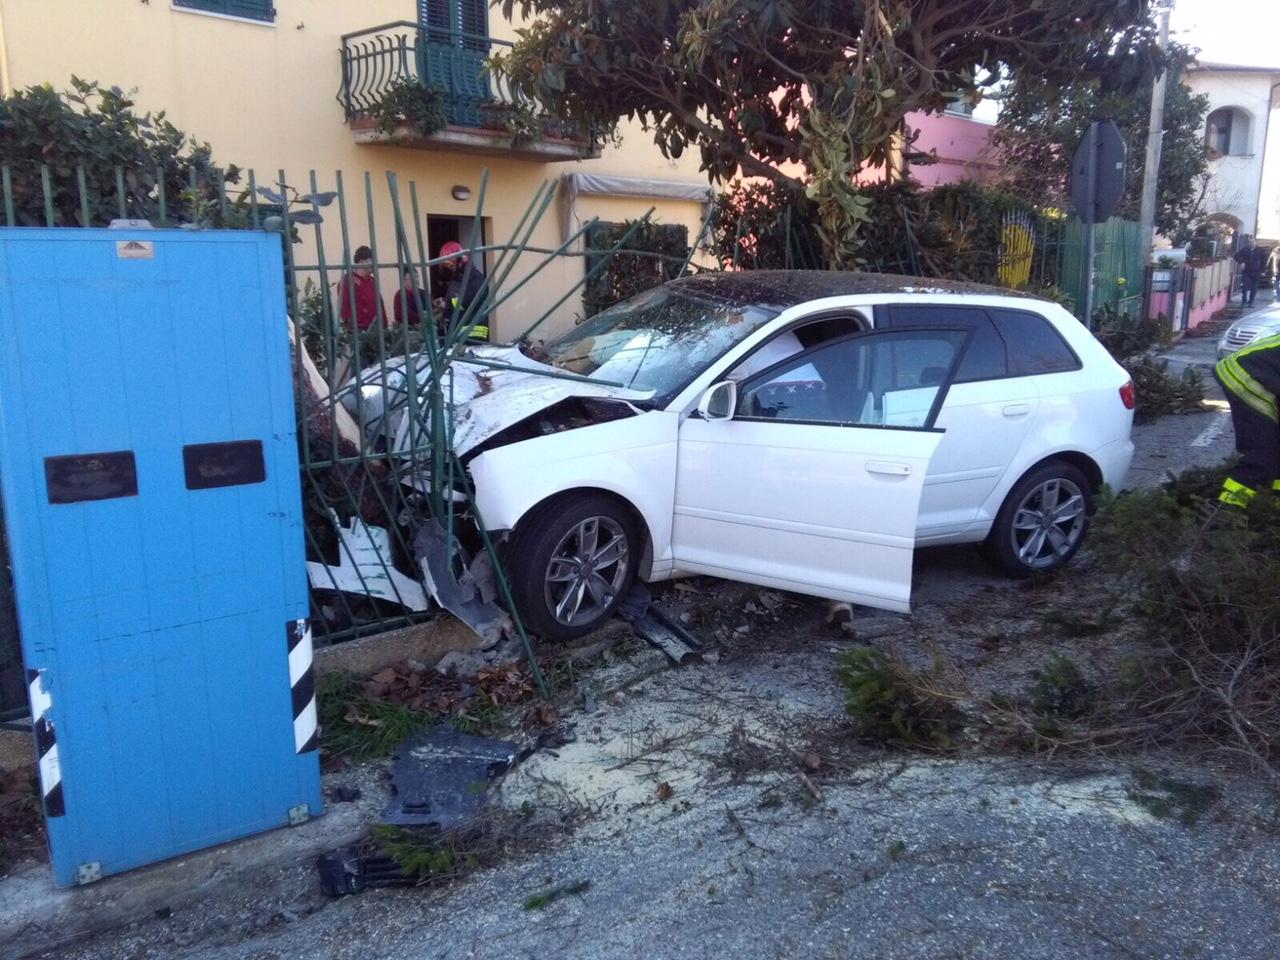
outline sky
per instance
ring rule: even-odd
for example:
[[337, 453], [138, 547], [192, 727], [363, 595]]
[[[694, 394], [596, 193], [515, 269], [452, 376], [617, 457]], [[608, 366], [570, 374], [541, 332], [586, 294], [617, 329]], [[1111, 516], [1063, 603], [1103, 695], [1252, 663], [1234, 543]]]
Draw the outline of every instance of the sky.
[[1280, 68], [1280, 0], [1176, 0], [1171, 19], [1171, 38], [1190, 46], [1201, 48], [1200, 59], [1206, 62], [1272, 67]]

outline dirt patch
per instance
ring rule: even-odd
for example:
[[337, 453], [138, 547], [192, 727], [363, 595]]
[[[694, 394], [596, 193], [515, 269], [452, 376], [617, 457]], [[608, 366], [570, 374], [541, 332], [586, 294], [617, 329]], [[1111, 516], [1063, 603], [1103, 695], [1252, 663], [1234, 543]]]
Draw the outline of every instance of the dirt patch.
[[34, 768], [27, 768], [0, 773], [0, 880], [21, 865], [46, 858], [46, 841], [38, 782]]

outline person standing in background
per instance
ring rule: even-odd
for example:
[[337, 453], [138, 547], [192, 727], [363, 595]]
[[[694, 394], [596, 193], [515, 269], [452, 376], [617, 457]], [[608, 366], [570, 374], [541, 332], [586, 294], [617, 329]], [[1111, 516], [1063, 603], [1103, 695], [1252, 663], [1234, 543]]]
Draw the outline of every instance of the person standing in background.
[[426, 306], [422, 292], [418, 289], [414, 270], [410, 266], [403, 269], [401, 288], [393, 295], [393, 306], [396, 325], [405, 324], [415, 327], [420, 326]]
[[1259, 283], [1267, 262], [1267, 252], [1256, 246], [1252, 237], [1247, 237], [1243, 248], [1236, 253], [1234, 259], [1241, 268], [1241, 306], [1248, 306], [1253, 304]]
[[354, 253], [352, 271], [340, 280], [337, 293], [341, 306], [341, 319], [350, 327], [363, 331], [372, 327], [379, 317], [386, 317], [385, 308], [381, 301], [372, 261], [372, 252], [368, 246], [360, 246]]

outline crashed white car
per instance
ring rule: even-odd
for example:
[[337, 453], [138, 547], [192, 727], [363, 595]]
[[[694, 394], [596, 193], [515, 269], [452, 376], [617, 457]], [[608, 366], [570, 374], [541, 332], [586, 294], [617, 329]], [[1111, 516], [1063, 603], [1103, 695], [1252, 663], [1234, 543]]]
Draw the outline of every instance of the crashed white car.
[[[1059, 305], [993, 288], [874, 274], [759, 271], [695, 276], [660, 286], [589, 319], [530, 357], [515, 346], [476, 348], [475, 359], [520, 370], [453, 364], [454, 446], [474, 482], [475, 505], [488, 530], [505, 532], [505, 567], [526, 626], [547, 638], [585, 634], [611, 614], [636, 577], [649, 582], [700, 573], [896, 611], [908, 610], [915, 546], [981, 542], [1009, 573], [1024, 576], [1064, 565], [1082, 544], [1094, 496], [1104, 484], [1119, 485], [1130, 463], [1134, 392], [1127, 375], [1079, 322]], [[406, 419], [366, 413], [366, 430], [381, 431], [391, 449], [406, 442]], [[377, 389], [365, 386], [365, 400], [376, 404]]]

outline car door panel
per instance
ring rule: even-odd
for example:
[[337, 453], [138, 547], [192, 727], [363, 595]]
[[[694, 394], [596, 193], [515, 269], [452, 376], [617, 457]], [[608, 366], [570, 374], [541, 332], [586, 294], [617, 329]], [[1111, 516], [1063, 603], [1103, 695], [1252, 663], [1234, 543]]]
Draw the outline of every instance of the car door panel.
[[916, 515], [928, 463], [942, 435], [926, 431], [747, 421], [710, 422], [691, 417], [681, 426], [673, 534], [676, 567], [684, 571], [732, 578], [792, 591], [900, 611], [908, 611]]
[[673, 551], [676, 568], [900, 611], [908, 609], [915, 533], [923, 484], [942, 434], [932, 428], [950, 379], [971, 335], [966, 331], [914, 329], [862, 332], [815, 346], [747, 379], [739, 388], [734, 419], [690, 417], [680, 426], [673, 525]]
[[917, 536], [923, 540], [961, 533], [969, 526], [1019, 450], [1034, 419], [1040, 396], [1031, 378], [1010, 376], [1009, 344], [993, 323], [987, 309], [954, 303], [938, 304], [896, 304], [879, 312], [887, 329], [907, 329], [949, 323], [960, 324], [975, 331], [971, 347], [960, 366], [938, 418], [938, 425], [947, 432], [933, 459], [921, 501]]
[[974, 520], [979, 508], [995, 488], [1027, 436], [1039, 404], [1039, 396], [1032, 378], [1008, 378], [951, 385], [936, 424], [947, 432], [933, 459], [921, 500], [918, 534], [923, 538], [961, 532]]

